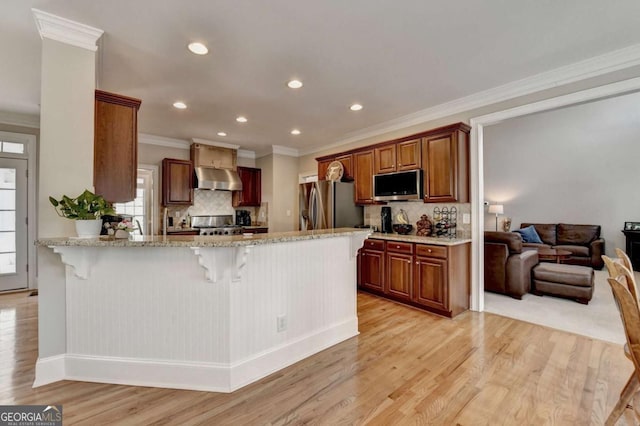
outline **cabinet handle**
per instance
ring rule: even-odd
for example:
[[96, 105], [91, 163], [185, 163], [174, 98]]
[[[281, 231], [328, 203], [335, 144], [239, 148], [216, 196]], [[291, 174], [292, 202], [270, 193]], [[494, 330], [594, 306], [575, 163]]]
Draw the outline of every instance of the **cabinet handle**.
[[395, 247], [398, 249], [401, 247], [399, 245]]
[[433, 251], [430, 249], [427, 250], [429, 254], [430, 253]]
[[418, 261], [414, 262], [418, 265], [421, 263]]
[[412, 262], [409, 260], [407, 260], [407, 263], [409, 264]]

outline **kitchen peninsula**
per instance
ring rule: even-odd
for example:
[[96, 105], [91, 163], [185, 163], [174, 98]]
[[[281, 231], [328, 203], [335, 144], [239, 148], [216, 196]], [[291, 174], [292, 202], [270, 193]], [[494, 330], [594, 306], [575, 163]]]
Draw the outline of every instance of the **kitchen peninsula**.
[[73, 380], [223, 392], [230, 392], [358, 334], [356, 303], [356, 256], [370, 230], [342, 228], [325, 230], [230, 236], [156, 236], [125, 239], [97, 238], [93, 239], [47, 238], [37, 241], [40, 251], [46, 256], [54, 272], [61, 260], [65, 266], [60, 279], [42, 279], [40, 286], [40, 342], [34, 387], [62, 380]]

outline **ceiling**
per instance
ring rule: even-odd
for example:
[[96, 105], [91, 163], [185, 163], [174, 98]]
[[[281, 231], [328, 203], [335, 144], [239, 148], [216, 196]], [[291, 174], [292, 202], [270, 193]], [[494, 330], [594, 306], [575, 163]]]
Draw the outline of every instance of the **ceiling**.
[[[139, 130], [143, 133], [188, 140], [195, 138], [237, 144], [245, 149], [260, 150], [274, 144], [308, 151], [332, 144], [355, 132], [462, 97], [632, 45], [640, 43], [640, 1], [620, 0], [614, 4], [597, 0], [490, 0], [480, 1], [388, 0], [310, 1], [157, 0], [1, 0], [0, 19], [3, 35], [0, 40], [0, 112], [39, 114], [41, 44], [31, 7], [104, 30], [98, 49], [97, 86], [101, 89], [143, 99], [139, 115]], [[209, 55], [195, 56], [185, 48], [190, 41], [203, 41], [209, 48]], [[290, 78], [299, 78], [305, 86], [292, 91], [285, 85]], [[178, 99], [189, 105], [185, 111], [171, 106]], [[357, 102], [365, 106], [360, 112], [349, 111], [349, 105]], [[239, 114], [248, 117], [247, 124], [234, 121]], [[289, 134], [294, 127], [303, 132], [297, 136]], [[226, 137], [216, 136], [221, 131], [228, 133]]]

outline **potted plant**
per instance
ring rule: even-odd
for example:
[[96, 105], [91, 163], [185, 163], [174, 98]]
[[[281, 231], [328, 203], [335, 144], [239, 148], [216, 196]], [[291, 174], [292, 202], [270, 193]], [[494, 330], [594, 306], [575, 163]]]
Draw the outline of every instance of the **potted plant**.
[[73, 199], [63, 194], [62, 199], [58, 200], [50, 196], [49, 199], [59, 216], [75, 220], [76, 230], [78, 237], [83, 238], [99, 237], [102, 226], [102, 216], [116, 214], [110, 203], [105, 200], [101, 195], [97, 195], [88, 190], [86, 190], [81, 194]]

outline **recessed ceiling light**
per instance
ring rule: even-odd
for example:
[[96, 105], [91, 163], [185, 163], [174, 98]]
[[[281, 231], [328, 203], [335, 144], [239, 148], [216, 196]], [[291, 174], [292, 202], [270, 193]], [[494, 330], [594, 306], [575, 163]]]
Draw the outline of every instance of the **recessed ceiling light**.
[[364, 107], [360, 104], [356, 104], [358, 103], [351, 105], [350, 108], [353, 111], [358, 111], [362, 109]]
[[287, 85], [289, 88], [296, 89], [301, 88], [303, 85], [302, 81], [296, 80], [295, 79], [288, 82]]
[[300, 135], [301, 133], [301, 131], [297, 129], [292, 129], [290, 133], [293, 135]]
[[246, 117], [242, 116], [238, 116], [236, 119], [236, 121], [242, 123], [246, 123], [248, 121]]
[[217, 135], [222, 137], [227, 136], [227, 133], [223, 132], [218, 132]]
[[208, 53], [208, 49], [204, 44], [197, 42], [193, 42], [188, 45], [188, 49], [193, 53], [199, 55], [204, 55]]
[[186, 109], [187, 107], [187, 106], [184, 102], [178, 101], [177, 101], [173, 103], [173, 106], [178, 109]]

